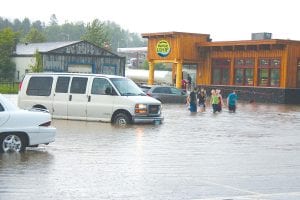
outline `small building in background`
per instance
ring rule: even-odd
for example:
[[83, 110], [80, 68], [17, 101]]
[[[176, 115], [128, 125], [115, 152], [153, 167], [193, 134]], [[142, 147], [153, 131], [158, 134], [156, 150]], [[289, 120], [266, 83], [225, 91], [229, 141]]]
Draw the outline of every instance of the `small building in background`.
[[34, 65], [36, 51], [38, 51], [42, 58], [42, 63], [43, 71], [50, 72], [68, 72], [91, 73], [111, 74], [125, 76], [125, 57], [120, 56], [86, 41], [69, 41], [65, 42], [54, 42], [38, 43], [18, 44], [12, 58], [16, 65], [15, 81], [21, 81], [25, 74], [30, 71], [30, 65]]
[[118, 48], [117, 51], [118, 55], [125, 57], [126, 57], [126, 67], [136, 69], [142, 69], [147, 56], [147, 47], [135, 47], [133, 48]]

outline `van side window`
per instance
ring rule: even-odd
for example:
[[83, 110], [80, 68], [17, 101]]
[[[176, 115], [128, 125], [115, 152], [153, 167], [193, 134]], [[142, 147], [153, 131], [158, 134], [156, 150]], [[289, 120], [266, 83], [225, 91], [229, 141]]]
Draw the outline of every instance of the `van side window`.
[[69, 80], [70, 82], [70, 77], [58, 77], [55, 91], [57, 93], [66, 93], [68, 92]]
[[4, 108], [0, 102], [0, 112], [3, 112], [4, 110]]
[[52, 93], [51, 92], [52, 87], [53, 79], [52, 77], [31, 77], [29, 81], [28, 86], [26, 93], [27, 95], [32, 96], [48, 96]]
[[72, 80], [70, 92], [73, 93], [78, 94], [82, 94], [86, 93], [86, 89], [87, 83], [88, 78], [76, 77], [75, 76]]
[[108, 88], [110, 88], [112, 91], [113, 89], [111, 85], [108, 80], [101, 78], [96, 78], [93, 80], [91, 94], [106, 95], [107, 95], [106, 90]]

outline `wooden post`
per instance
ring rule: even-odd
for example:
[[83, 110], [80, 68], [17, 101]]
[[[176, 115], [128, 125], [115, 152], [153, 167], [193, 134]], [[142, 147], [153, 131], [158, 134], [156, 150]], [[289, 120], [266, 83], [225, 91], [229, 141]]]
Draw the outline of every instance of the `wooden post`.
[[[177, 70], [176, 65], [177, 67], [176, 63], [172, 63], [172, 83], [173, 85], [177, 85], [176, 84], [176, 68]], [[173, 82], [174, 79], [175, 81]]]
[[232, 54], [230, 59], [231, 59], [230, 65], [229, 80], [229, 85], [234, 85], [235, 83], [235, 67], [234, 69], [235, 62], [235, 58], [233, 54]]
[[150, 61], [149, 62], [149, 72], [148, 85], [153, 85], [154, 83], [154, 63]]
[[176, 88], [181, 89], [182, 83], [182, 63], [180, 62], [177, 63], [176, 76]]
[[259, 79], [258, 68], [259, 64], [258, 53], [256, 53], [255, 58], [255, 63], [253, 75], [253, 86], [257, 86], [258, 84]]

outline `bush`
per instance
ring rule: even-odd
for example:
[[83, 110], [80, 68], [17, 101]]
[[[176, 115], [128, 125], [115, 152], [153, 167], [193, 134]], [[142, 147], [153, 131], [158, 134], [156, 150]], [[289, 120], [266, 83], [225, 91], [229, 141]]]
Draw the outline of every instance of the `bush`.
[[5, 94], [17, 94], [19, 89], [19, 83], [15, 82], [0, 82], [0, 93]]

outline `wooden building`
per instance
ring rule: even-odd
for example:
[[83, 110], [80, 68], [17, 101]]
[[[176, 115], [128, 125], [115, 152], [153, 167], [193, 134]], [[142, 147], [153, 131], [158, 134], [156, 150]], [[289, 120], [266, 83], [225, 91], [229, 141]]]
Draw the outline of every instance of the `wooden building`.
[[199, 87], [203, 87], [209, 90], [213, 88], [221, 89], [224, 96], [233, 90], [237, 91], [240, 99], [244, 100], [264, 102], [291, 103], [300, 103], [300, 41], [272, 39], [267, 39], [235, 41], [212, 42], [208, 34], [202, 34], [175, 32], [166, 32], [162, 33], [144, 33], [141, 37], [148, 38], [148, 50], [149, 72], [148, 84], [153, 84], [154, 76], [154, 64], [158, 62], [168, 62], [173, 63], [173, 78], [176, 79], [176, 87], [180, 89], [181, 85], [183, 71], [188, 71], [193, 77], [195, 86]]

